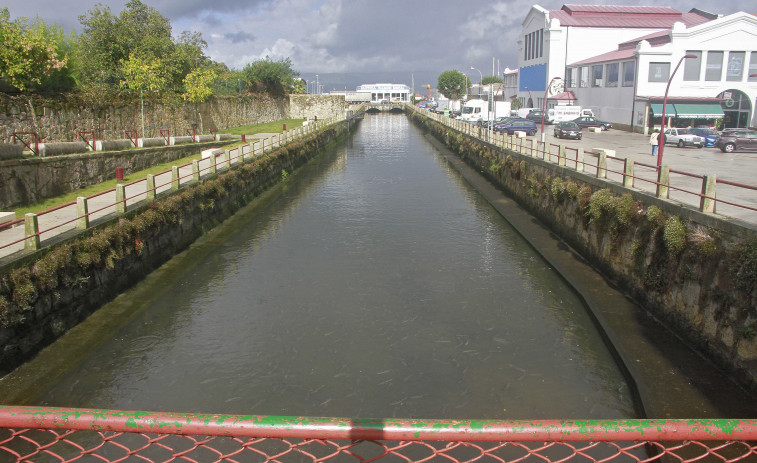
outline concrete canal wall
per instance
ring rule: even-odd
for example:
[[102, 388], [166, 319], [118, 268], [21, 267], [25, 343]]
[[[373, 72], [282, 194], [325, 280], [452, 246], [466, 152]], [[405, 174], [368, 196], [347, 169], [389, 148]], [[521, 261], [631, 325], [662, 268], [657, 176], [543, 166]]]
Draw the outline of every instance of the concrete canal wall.
[[212, 178], [188, 185], [174, 194], [159, 197], [155, 202], [143, 205], [121, 217], [117, 217], [66, 242], [42, 250], [0, 270], [0, 376], [26, 361], [100, 307], [188, 246], [206, 231], [233, 214], [264, 190], [277, 183], [311, 158], [322, 148], [340, 138], [354, 126], [352, 122], [341, 122], [242, 164], [236, 165]]
[[564, 166], [512, 150], [488, 144], [433, 121], [421, 113], [413, 111], [408, 115], [418, 125], [426, 129], [469, 164], [475, 167], [582, 255], [609, 280], [712, 360], [731, 373], [744, 385], [757, 392], [757, 233], [754, 229], [712, 214], [705, 214], [688, 207]]

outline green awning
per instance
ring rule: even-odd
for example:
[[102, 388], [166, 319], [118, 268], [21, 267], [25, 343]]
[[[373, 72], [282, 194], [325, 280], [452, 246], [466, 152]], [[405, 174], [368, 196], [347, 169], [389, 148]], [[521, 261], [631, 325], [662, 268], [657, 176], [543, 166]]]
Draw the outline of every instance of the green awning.
[[[655, 117], [660, 117], [662, 114], [662, 109], [663, 105], [655, 103], [650, 103], [651, 110]], [[676, 112], [672, 103], [667, 103], [665, 112], [666, 118], [675, 116]]]
[[721, 105], [718, 103], [714, 102], [712, 103], [699, 103], [695, 104], [689, 103], [675, 103], [674, 106], [678, 118], [693, 119], [710, 119], [723, 118], [724, 116]]

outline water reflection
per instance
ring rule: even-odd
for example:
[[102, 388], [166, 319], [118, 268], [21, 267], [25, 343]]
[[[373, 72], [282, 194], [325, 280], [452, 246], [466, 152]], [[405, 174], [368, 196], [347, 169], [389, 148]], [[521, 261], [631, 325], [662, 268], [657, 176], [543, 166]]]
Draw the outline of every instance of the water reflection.
[[315, 160], [263, 205], [244, 210], [202, 245], [171, 263], [171, 285], [150, 281], [133, 290], [128, 297], [148, 299], [140, 313], [34, 402], [43, 405], [236, 413], [371, 417], [478, 418], [617, 418], [635, 415], [627, 387], [576, 295], [476, 192], [471, 189], [402, 115], [367, 116], [350, 142]]

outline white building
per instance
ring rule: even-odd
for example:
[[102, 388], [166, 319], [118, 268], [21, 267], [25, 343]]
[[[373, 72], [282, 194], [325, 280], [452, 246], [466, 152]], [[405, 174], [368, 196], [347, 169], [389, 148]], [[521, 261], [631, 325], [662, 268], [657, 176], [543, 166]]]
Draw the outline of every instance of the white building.
[[650, 126], [659, 124], [661, 105], [669, 78], [681, 58], [688, 53], [696, 58], [686, 59], [671, 83], [668, 102], [679, 106], [666, 106], [666, 118], [671, 113], [673, 125], [713, 125], [721, 119], [724, 127], [757, 126], [755, 111], [757, 104], [757, 78], [748, 76], [757, 74], [757, 17], [744, 12], [722, 17], [694, 9], [685, 14], [669, 7], [564, 5], [560, 10], [548, 10], [534, 4], [523, 22], [519, 42], [519, 66], [517, 96], [526, 107], [542, 107], [549, 82], [563, 78], [565, 93], [545, 101], [547, 107], [563, 104], [574, 104], [593, 109], [595, 114], [619, 127], [646, 132]]
[[[676, 126], [696, 126], [745, 127], [757, 125], [757, 18], [753, 15], [740, 12], [688, 27], [682, 22], [675, 23], [671, 28], [621, 43], [615, 50], [569, 64], [566, 73], [566, 89], [574, 92], [578, 104], [598, 109], [601, 117], [622, 127], [646, 133], [661, 122], [662, 103], [669, 80], [668, 103], [665, 110], [667, 123]], [[632, 76], [628, 68], [637, 70]]]
[[371, 102], [378, 103], [385, 101], [393, 101], [410, 102], [411, 100], [412, 92], [409, 86], [402, 84], [378, 83], [380, 84], [366, 84], [358, 86], [357, 92], [371, 92]]

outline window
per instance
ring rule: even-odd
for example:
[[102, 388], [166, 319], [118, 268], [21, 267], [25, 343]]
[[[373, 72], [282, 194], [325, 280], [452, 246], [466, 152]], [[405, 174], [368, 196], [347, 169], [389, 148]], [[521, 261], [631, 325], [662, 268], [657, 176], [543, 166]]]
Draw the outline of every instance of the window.
[[529, 45], [530, 34], [526, 34], [524, 38], [524, 60], [529, 60], [529, 59], [530, 43]]
[[753, 82], [757, 81], [757, 52], [751, 52], [751, 53], [749, 69], [749, 76], [748, 81]]
[[705, 75], [705, 81], [720, 81], [722, 77], [723, 51], [709, 51], [707, 55], [707, 59]]
[[729, 51], [727, 70], [726, 75], [726, 81], [741, 81], [742, 79], [744, 66], [745, 52], [741, 51], [739, 52]]
[[601, 65], [595, 65], [592, 69], [593, 78], [592, 79], [592, 87], [601, 87], [602, 85], [603, 73], [603, 66]]
[[579, 67], [580, 83], [580, 87], [583, 88], [588, 87], [589, 79], [589, 68], [587, 67], [581, 67], [580, 69]]
[[635, 61], [629, 61], [623, 63], [623, 87], [629, 87], [634, 85], [635, 77]]
[[670, 75], [670, 63], [662, 62], [651, 62], [649, 66], [649, 71], [648, 82], [668, 82]]
[[701, 61], [702, 53], [701, 51], [686, 51], [686, 55], [695, 55], [697, 58], [689, 58], [684, 60], [684, 68], [683, 81], [696, 81], [700, 80]]
[[605, 87], [618, 87], [619, 67], [619, 63], [611, 63], [606, 65], [606, 80]]

